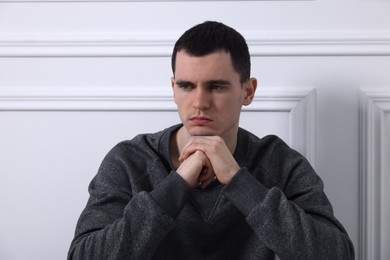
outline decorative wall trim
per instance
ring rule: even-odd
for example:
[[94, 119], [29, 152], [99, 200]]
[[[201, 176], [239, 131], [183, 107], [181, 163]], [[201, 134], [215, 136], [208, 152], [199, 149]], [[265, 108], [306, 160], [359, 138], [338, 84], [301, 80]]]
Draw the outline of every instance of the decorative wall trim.
[[290, 117], [290, 134], [291, 146], [302, 152], [312, 165], [315, 165], [315, 135], [316, 96], [316, 90], [304, 88], [299, 89], [281, 88], [262, 88], [261, 93], [250, 106], [243, 108], [243, 111], [249, 111], [262, 112], [266, 111], [271, 112], [288, 112]]
[[84, 87], [74, 88], [70, 87], [58, 88], [47, 88], [32, 87], [28, 88], [0, 88], [0, 111], [175, 111], [176, 107], [172, 99], [172, 94], [168, 91], [162, 91], [161, 88], [118, 88], [112, 87], [92, 88]]
[[386, 114], [390, 114], [390, 89], [362, 89], [360, 96], [360, 137], [361, 141], [360, 148], [360, 196], [359, 200], [361, 204], [360, 207], [360, 243], [359, 248], [360, 259], [372, 259], [383, 260], [388, 259], [388, 252], [387, 246], [384, 246], [383, 235], [381, 232], [390, 232], [390, 230], [384, 230], [381, 224], [388, 221], [388, 217], [384, 219], [381, 205], [386, 202], [385, 190], [382, 188], [381, 181], [385, 175], [389, 173], [389, 169], [385, 169], [384, 162], [390, 158], [388, 153], [386, 156], [384, 146], [386, 143], [384, 139], [390, 137], [390, 129], [385, 129], [384, 119]]
[[[125, 88], [34, 88], [0, 88], [0, 111], [103, 111], [176, 111], [176, 106], [173, 101], [170, 89], [164, 90], [161, 88]], [[260, 112], [288, 112], [290, 116], [290, 135], [291, 145], [303, 153], [314, 166], [315, 152], [315, 90], [304, 88], [262, 88], [261, 92], [250, 106], [244, 107], [243, 111]]]
[[[162, 57], [170, 57], [174, 43], [180, 33], [166, 32], [154, 32], [146, 33], [131, 32], [127, 34], [123, 33], [119, 34], [107, 33], [98, 35], [88, 34], [5, 34], [0, 34], [0, 57]], [[273, 32], [242, 32], [247, 40], [252, 56], [359, 56], [390, 55], [390, 31], [370, 32], [361, 31], [341, 32]]]
[[[211, 1], [209, 0], [111, 0], [113, 1], [107, 0], [0, 0], [0, 2], [11, 3], [17, 2], [18, 3], [29, 3], [33, 2], [42, 3], [40, 2], [48, 3], [55, 2], [53, 3], [64, 2], [198, 2]], [[215, 1], [286, 1], [284, 0], [212, 0]], [[314, 0], [287, 0], [290, 1], [316, 1]]]

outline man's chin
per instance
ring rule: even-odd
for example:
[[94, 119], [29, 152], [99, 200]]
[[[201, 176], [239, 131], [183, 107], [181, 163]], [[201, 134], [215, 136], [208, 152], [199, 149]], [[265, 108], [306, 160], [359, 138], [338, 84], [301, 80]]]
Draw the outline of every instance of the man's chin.
[[195, 126], [197, 127], [192, 127], [189, 129], [187, 128], [188, 131], [191, 136], [213, 136], [217, 135], [216, 131], [213, 130], [206, 127], [200, 126]]

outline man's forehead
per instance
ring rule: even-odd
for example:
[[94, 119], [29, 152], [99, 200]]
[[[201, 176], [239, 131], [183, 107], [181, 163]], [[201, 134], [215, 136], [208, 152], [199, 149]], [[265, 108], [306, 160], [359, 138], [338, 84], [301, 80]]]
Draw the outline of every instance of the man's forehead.
[[209, 81], [225, 81], [234, 82], [240, 78], [239, 74], [235, 70], [232, 63], [231, 58], [229, 53], [223, 51], [219, 51], [199, 57], [191, 55], [183, 51], [179, 53], [176, 60], [175, 80], [193, 81], [200, 81], [204, 82]]
[[221, 69], [221, 70], [226, 69], [230, 69], [228, 70], [234, 69], [230, 53], [219, 51], [208, 54], [201, 56], [195, 56], [183, 51], [184, 52], [178, 52], [176, 60], [176, 70], [186, 70], [190, 66], [197, 67], [197, 69], [213, 69], [217, 67]]

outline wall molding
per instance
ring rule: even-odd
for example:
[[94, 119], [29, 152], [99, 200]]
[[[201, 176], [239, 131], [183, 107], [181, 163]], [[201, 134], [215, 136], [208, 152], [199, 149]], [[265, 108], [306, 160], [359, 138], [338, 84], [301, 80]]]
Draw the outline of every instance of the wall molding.
[[[0, 33], [0, 57], [170, 57], [174, 43], [181, 33], [165, 32], [152, 32], [146, 33], [131, 32], [118, 34], [110, 33], [92, 34], [68, 33], [49, 33], [45, 34], [23, 33]], [[367, 56], [390, 55], [390, 31], [372, 32], [368, 31], [318, 32], [309, 31], [303, 32], [293, 32], [289, 31], [281, 32], [251, 31], [242, 33], [247, 40], [252, 56]]]
[[[111, 2], [162, 2], [206, 2], [211, 0], [111, 0], [113, 1], [107, 0], [0, 0], [0, 4], [1, 2], [8, 3], [15, 3], [13, 2], [22, 3], [52, 3], [71, 2]], [[286, 1], [284, 0], [212, 0], [215, 1], [265, 1]], [[316, 1], [314, 0], [286, 0], [289, 1]]]
[[[29, 87], [27, 88], [0, 88], [0, 112], [9, 111], [124, 111], [176, 111], [176, 106], [173, 101], [171, 90], [154, 87], [155, 88], [88, 88], [84, 87], [74, 88], [45, 88]], [[316, 94], [315, 89], [305, 88], [267, 87], [269, 88], [262, 88], [261, 93], [256, 97], [251, 105], [243, 108], [243, 112], [288, 112], [291, 127], [290, 132], [291, 145], [296, 149], [302, 152], [310, 162], [314, 165], [315, 155], [315, 118]]]
[[388, 259], [388, 255], [389, 251], [382, 240], [383, 236], [382, 232], [390, 232], [390, 230], [385, 230], [381, 227], [381, 223], [389, 219], [383, 219], [382, 205], [385, 199], [385, 191], [381, 185], [381, 180], [389, 170], [384, 168], [384, 162], [390, 158], [389, 154], [385, 155], [384, 138], [390, 138], [390, 129], [385, 129], [384, 125], [385, 116], [390, 114], [390, 89], [361, 89], [360, 98], [360, 138], [361, 142], [360, 147], [360, 199], [360, 225], [361, 229], [359, 233], [360, 241], [359, 249], [360, 259], [374, 259], [383, 260]]

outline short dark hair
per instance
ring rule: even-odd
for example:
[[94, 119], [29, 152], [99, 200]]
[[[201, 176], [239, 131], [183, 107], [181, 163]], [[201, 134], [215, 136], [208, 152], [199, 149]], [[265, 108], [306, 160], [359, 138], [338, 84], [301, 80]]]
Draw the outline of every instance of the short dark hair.
[[171, 59], [171, 63], [173, 74], [175, 74], [177, 52], [183, 50], [189, 54], [198, 57], [210, 54], [216, 51], [225, 51], [230, 53], [234, 69], [237, 71], [240, 76], [241, 84], [250, 78], [250, 56], [248, 46], [243, 36], [238, 32], [232, 28], [222, 23], [213, 21], [207, 21], [191, 28], [184, 33], [177, 41], [174, 47]]

